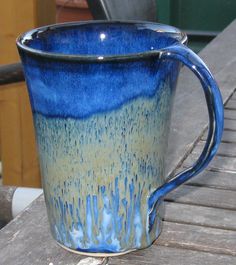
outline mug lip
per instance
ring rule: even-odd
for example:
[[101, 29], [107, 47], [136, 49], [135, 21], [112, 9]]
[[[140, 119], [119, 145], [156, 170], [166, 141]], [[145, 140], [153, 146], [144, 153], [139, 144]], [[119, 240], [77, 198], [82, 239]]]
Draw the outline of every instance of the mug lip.
[[[34, 35], [38, 33], [45, 32], [44, 31], [77, 26], [89, 24], [124, 24], [139, 25], [143, 26], [148, 29], [155, 31], [152, 27], [166, 27], [170, 31], [162, 31], [168, 33], [179, 34], [181, 38], [177, 41], [182, 44], [187, 44], [187, 34], [175, 27], [165, 24], [147, 21], [129, 20], [91, 20], [89, 21], [82, 21], [72, 22], [58, 23], [44, 26], [33, 29], [23, 33], [16, 39], [16, 44], [19, 50], [21, 50], [31, 55], [38, 57], [52, 59], [62, 61], [68, 61], [91, 62], [101, 62], [124, 61], [141, 60], [146, 58], [160, 56], [162, 49], [150, 50], [134, 53], [107, 55], [97, 55], [75, 54], [68, 54], [53, 52], [48, 52], [41, 50], [29, 47], [24, 43], [27, 39], [27, 37], [32, 39]], [[169, 45], [164, 48], [170, 47], [172, 45]]]

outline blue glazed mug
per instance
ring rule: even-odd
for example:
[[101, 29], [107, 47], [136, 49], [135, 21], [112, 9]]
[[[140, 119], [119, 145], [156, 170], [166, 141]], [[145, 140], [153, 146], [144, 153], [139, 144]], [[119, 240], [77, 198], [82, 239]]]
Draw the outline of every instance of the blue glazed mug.
[[[201, 59], [185, 46], [187, 36], [175, 28], [161, 24], [142, 22], [83, 22], [47, 26], [27, 32], [18, 38], [17, 44], [22, 61], [32, 107], [38, 147], [44, 192], [50, 226], [53, 237], [63, 247], [71, 251], [91, 255], [109, 256], [122, 254], [150, 246], [161, 232], [163, 200], [165, 195], [203, 170], [208, 164], [215, 154], [221, 139], [223, 127], [223, 108], [221, 95], [215, 80]], [[171, 111], [177, 80], [181, 64], [187, 65], [199, 79], [204, 91], [209, 113], [209, 133], [204, 150], [194, 165], [165, 182], [164, 164], [168, 139]]]

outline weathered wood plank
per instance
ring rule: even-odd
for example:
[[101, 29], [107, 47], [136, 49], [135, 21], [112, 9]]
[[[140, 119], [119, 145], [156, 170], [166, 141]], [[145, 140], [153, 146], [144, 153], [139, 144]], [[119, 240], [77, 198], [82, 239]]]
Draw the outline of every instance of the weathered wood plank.
[[[226, 143], [222, 142], [220, 145], [218, 150], [217, 153], [218, 156], [225, 156], [236, 157], [236, 143]], [[197, 145], [194, 148], [192, 152], [194, 154], [199, 155], [201, 151], [202, 151], [205, 144], [205, 141], [199, 141]], [[236, 136], [236, 131], [235, 133], [235, 138]]]
[[[165, 213], [164, 220], [179, 223], [198, 225], [210, 227], [223, 229], [232, 230], [236, 231], [236, 212], [231, 210], [220, 209], [211, 207], [207, 207], [192, 205], [177, 203], [170, 202], [166, 202], [165, 209]], [[221, 218], [218, 217], [221, 216]]]
[[[224, 155], [228, 156], [227, 155], [234, 157], [236, 157], [236, 143], [228, 143], [222, 142], [219, 147], [219, 149], [217, 153], [217, 154], [222, 156]], [[234, 132], [235, 134], [235, 139], [236, 137], [236, 131]]]
[[224, 130], [222, 138], [222, 142], [232, 143], [236, 143], [236, 133], [234, 131]]
[[[208, 67], [212, 70], [214, 74], [220, 71], [224, 66], [228, 64], [234, 59], [234, 55], [236, 50], [236, 46], [232, 48], [232, 44], [230, 43], [234, 43], [235, 39], [234, 33], [236, 29], [236, 24], [234, 20], [226, 29], [209, 43], [200, 53], [201, 58], [203, 58], [203, 60], [207, 60]], [[223, 88], [222, 86], [221, 91]]]
[[236, 100], [232, 100], [230, 99], [225, 106], [226, 109], [236, 110]]
[[213, 255], [210, 253], [195, 251], [176, 248], [159, 246], [154, 245], [150, 247], [150, 248], [132, 253], [118, 258], [114, 258], [110, 259], [109, 265], [117, 265], [121, 264], [128, 265], [171, 265], [221, 265], [223, 264], [228, 265], [233, 265], [236, 261], [236, 257], [232, 256], [215, 254]]
[[[231, 264], [230, 262], [236, 261], [236, 257], [217, 254], [213, 255], [213, 253], [225, 253], [229, 255], [234, 255], [234, 248], [236, 247], [234, 233], [236, 232], [217, 229], [197, 227], [199, 226], [179, 225], [174, 223], [164, 222], [164, 227], [162, 235], [155, 245], [145, 250], [139, 251], [125, 256], [110, 259], [110, 265], [127, 264], [138, 264], [142, 265], [147, 264], [164, 264], [174, 265], [205, 264], [210, 264], [215, 265], [217, 261], [224, 262], [223, 264]], [[41, 195], [25, 212], [20, 215], [4, 228], [0, 232], [0, 256], [1, 264], [18, 265], [39, 265], [52, 263], [59, 265], [72, 264], [76, 265], [82, 257], [82, 256], [72, 254], [59, 247], [53, 240], [50, 234], [46, 216], [46, 212], [43, 198]], [[212, 252], [206, 253], [197, 251], [187, 250], [184, 248], [195, 249]], [[178, 248], [165, 247], [161, 245], [170, 245]], [[232, 250], [228, 250], [230, 244], [233, 244]], [[192, 240], [190, 246], [187, 242]], [[193, 228], [193, 234], [189, 231]], [[207, 241], [204, 240], [208, 237]]]
[[236, 94], [233, 94], [231, 98], [231, 99], [236, 100]]
[[50, 234], [44, 202], [43, 196], [40, 196], [37, 200], [33, 202], [31, 206], [18, 216], [0, 231], [0, 263], [4, 265], [6, 264], [11, 265], [28, 265], [33, 264], [37, 265], [48, 264], [52, 261], [54, 265], [59, 264], [70, 264], [77, 264], [81, 258], [80, 256], [74, 255], [64, 250], [55, 243]]
[[[236, 157], [231, 157], [215, 156], [213, 160], [211, 162], [208, 167], [209, 169], [214, 168], [218, 168], [226, 172], [230, 172], [231, 171], [236, 173]], [[184, 162], [183, 165], [186, 166], [191, 166], [193, 163], [193, 161], [196, 161], [198, 157], [198, 155], [191, 153]], [[235, 175], [236, 177], [236, 174]]]
[[0, 229], [2, 229], [6, 224], [6, 222], [2, 220], [0, 220]]
[[[234, 143], [235, 145], [236, 141], [236, 132], [234, 131], [225, 130], [223, 131], [222, 142], [230, 143]], [[207, 136], [206, 132], [202, 137], [202, 140], [205, 141], [207, 137]]]
[[[167, 162], [167, 172], [171, 171], [179, 165], [193, 143], [197, 139], [208, 122], [206, 106], [203, 93], [200, 88], [200, 85], [197, 79], [193, 77], [189, 70], [185, 69], [181, 71], [181, 72], [174, 104], [168, 149]], [[229, 30], [227, 29], [211, 42], [210, 45], [203, 50], [200, 55], [206, 62], [214, 75], [221, 89], [224, 102], [231, 96], [234, 91], [236, 81], [236, 77], [232, 74], [236, 69], [236, 62], [234, 54], [236, 52], [236, 48], [231, 48], [229, 53], [227, 52], [223, 56], [219, 51], [225, 53], [225, 49], [221, 48], [228, 46], [231, 41], [233, 41], [234, 37], [233, 29], [236, 28], [236, 21], [230, 25]]]
[[198, 250], [203, 251], [220, 254], [225, 254], [232, 255], [236, 256], [236, 231], [226, 230], [200, 226], [191, 225], [174, 223], [170, 222], [165, 222], [165, 224], [163, 227], [163, 232], [159, 238], [155, 243], [161, 245], [174, 247], [185, 248], [193, 250]]
[[216, 172], [208, 170], [205, 170], [205, 171], [194, 177], [185, 184], [189, 185], [202, 186], [213, 188], [216, 188], [232, 190], [236, 190], [236, 175], [231, 173], [221, 172]]
[[226, 190], [207, 188], [209, 187], [198, 187], [186, 185], [184, 185], [167, 195], [166, 200], [168, 201], [184, 203], [195, 205], [212, 207], [236, 210], [236, 191]]
[[222, 138], [222, 142], [235, 143], [236, 143], [236, 133], [233, 131], [224, 130]]
[[229, 120], [226, 118], [225, 117], [224, 124], [224, 128], [227, 129], [231, 129], [236, 131], [236, 120]]
[[[188, 71], [181, 71], [185, 74], [184, 78], [180, 76], [179, 84], [176, 95], [173, 111], [168, 149], [167, 158], [167, 171], [168, 173], [178, 166], [181, 162], [183, 158], [189, 151], [189, 150], [194, 143], [202, 132], [208, 122], [206, 106], [203, 94], [199, 92], [199, 84], [196, 79], [192, 77]], [[221, 90], [223, 95], [224, 101], [229, 98], [234, 90], [233, 90], [236, 80], [233, 80], [231, 72], [235, 70], [236, 72], [236, 61], [231, 61], [227, 66], [215, 75], [220, 86], [225, 87]], [[180, 86], [184, 80], [184, 85]]]
[[3, 221], [8, 222], [13, 218], [12, 215], [12, 198], [16, 189], [16, 187], [12, 187], [2, 186], [0, 184], [0, 206], [1, 204], [0, 211], [0, 220]]
[[225, 118], [232, 119], [236, 120], [236, 110], [232, 110], [226, 109], [225, 110], [224, 114]]

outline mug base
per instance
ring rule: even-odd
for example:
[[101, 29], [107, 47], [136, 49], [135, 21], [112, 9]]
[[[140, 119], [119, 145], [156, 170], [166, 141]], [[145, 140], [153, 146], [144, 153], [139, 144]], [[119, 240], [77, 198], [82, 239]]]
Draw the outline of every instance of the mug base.
[[127, 254], [131, 252], [138, 250], [136, 249], [132, 249], [127, 251], [114, 253], [100, 253], [86, 252], [78, 251], [74, 249], [71, 249], [63, 245], [56, 241], [57, 244], [64, 249], [68, 251], [76, 254], [85, 256], [90, 257], [97, 257], [101, 258], [106, 257], [114, 257]]

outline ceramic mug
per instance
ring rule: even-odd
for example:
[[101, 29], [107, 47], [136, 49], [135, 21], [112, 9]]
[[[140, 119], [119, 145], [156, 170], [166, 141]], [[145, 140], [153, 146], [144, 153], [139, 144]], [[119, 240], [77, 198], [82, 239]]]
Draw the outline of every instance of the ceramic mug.
[[[155, 23], [141, 22], [99, 22], [68, 23], [42, 27], [28, 32], [18, 38], [17, 43], [23, 66], [32, 108], [37, 140], [44, 193], [50, 227], [54, 239], [62, 246], [68, 250], [89, 255], [109, 256], [122, 254], [150, 246], [161, 232], [163, 201], [165, 195], [204, 169], [215, 154], [221, 139], [223, 127], [223, 108], [221, 95], [215, 80], [200, 58], [185, 46], [187, 38], [185, 34], [176, 28]], [[209, 133], [203, 152], [193, 166], [166, 181], [164, 168], [172, 106], [178, 76], [181, 64], [186, 65], [199, 78], [205, 94], [209, 115]]]

